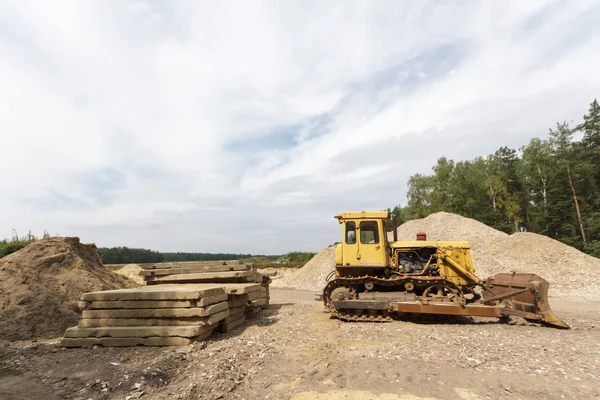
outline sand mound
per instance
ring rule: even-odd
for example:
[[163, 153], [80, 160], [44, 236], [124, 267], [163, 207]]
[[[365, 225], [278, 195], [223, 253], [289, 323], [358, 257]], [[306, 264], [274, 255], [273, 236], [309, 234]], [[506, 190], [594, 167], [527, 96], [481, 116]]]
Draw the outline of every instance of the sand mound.
[[297, 289], [318, 291], [322, 290], [326, 283], [325, 277], [335, 269], [335, 247], [330, 247], [320, 251], [308, 262], [301, 268], [294, 272], [280, 279], [272, 281], [271, 287], [284, 287]]
[[139, 271], [143, 268], [136, 264], [127, 264], [119, 269], [112, 271], [115, 273], [123, 276], [133, 281], [139, 285], [144, 285], [145, 283], [143, 278], [139, 275]]
[[83, 293], [93, 291], [135, 287], [135, 283], [126, 278], [108, 271], [102, 264], [100, 256], [94, 244], [81, 244], [78, 238], [65, 238], [55, 237], [35, 242], [17, 252], [0, 259], [0, 337], [15, 340], [61, 336], [66, 328], [77, 324], [80, 317], [77, 308], [77, 302]]

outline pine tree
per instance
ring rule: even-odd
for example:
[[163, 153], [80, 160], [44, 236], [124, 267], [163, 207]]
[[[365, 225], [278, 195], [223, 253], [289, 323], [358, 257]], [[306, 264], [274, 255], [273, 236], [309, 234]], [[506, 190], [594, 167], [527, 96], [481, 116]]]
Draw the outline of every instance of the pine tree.
[[597, 100], [595, 99], [590, 105], [589, 113], [583, 117], [584, 121], [578, 128], [583, 131], [584, 135], [584, 142], [591, 146], [595, 146], [598, 151], [599, 156], [600, 154], [600, 106]]

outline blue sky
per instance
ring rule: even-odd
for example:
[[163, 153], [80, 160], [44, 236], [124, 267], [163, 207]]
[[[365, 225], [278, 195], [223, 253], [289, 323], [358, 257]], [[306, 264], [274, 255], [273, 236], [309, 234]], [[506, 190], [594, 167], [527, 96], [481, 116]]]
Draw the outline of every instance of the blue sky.
[[543, 137], [557, 121], [580, 121], [594, 97], [600, 97], [600, 1], [356, 1], [334, 2], [302, 1], [225, 1], [221, 2], [155, 1], [0, 1], [0, 116], [2, 188], [0, 199], [0, 237], [28, 231], [77, 236], [101, 246], [124, 245], [170, 251], [280, 253], [293, 250], [317, 250], [338, 240], [341, 234], [333, 215], [341, 211], [387, 208], [406, 201], [406, 179], [416, 173], [427, 173], [440, 155], [464, 160], [488, 154], [504, 144], [517, 148], [533, 137]]

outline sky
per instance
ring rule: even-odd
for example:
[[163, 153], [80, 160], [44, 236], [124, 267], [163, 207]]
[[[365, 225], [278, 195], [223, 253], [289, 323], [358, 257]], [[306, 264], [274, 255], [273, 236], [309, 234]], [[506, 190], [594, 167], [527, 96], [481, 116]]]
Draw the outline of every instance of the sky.
[[142, 247], [163, 251], [227, 252], [275, 254], [298, 250], [316, 251], [341, 239], [341, 229], [333, 215], [343, 211], [378, 210], [406, 203], [407, 179], [416, 173], [428, 173], [439, 156], [462, 160], [486, 155], [505, 145], [518, 149], [534, 137], [544, 137], [557, 121], [581, 121], [592, 100], [600, 95], [600, 1], [279, 1], [143, 1], [139, 0], [63, 1], [0, 0], [0, 238], [28, 232], [80, 237], [83, 242], [106, 246]]

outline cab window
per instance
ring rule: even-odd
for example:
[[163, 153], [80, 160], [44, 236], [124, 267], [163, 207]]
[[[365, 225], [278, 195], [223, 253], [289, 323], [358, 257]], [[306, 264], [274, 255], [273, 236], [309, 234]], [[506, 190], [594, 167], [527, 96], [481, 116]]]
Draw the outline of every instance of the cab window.
[[346, 229], [346, 243], [349, 244], [355, 244], [356, 242], [356, 226], [355, 222], [354, 222], [349, 221], [345, 223]]
[[360, 224], [360, 236], [362, 244], [379, 244], [379, 234], [378, 223], [375, 221], [361, 221]]

